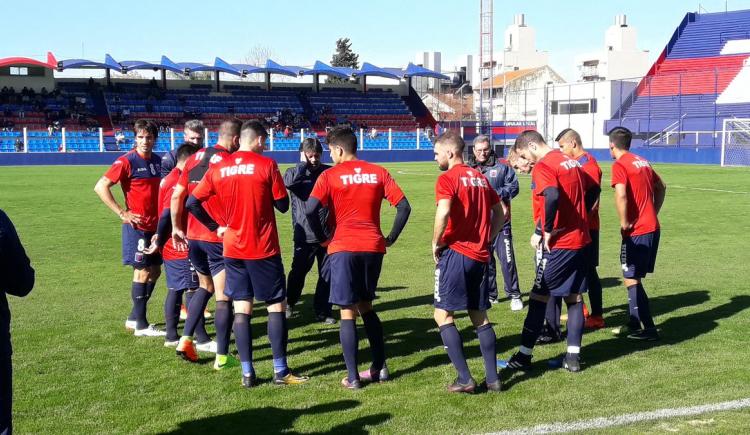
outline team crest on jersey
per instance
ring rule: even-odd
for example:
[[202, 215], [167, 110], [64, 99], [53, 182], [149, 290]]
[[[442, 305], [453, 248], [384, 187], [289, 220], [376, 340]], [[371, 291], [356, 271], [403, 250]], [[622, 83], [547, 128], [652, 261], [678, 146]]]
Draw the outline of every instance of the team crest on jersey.
[[355, 173], [360, 174], [361, 172], [361, 168], [354, 168]]
[[240, 164], [242, 160], [242, 158], [236, 158], [235, 161], [236, 164]]
[[492, 170], [489, 172], [489, 176], [492, 177], [497, 177], [498, 173], [497, 170]]

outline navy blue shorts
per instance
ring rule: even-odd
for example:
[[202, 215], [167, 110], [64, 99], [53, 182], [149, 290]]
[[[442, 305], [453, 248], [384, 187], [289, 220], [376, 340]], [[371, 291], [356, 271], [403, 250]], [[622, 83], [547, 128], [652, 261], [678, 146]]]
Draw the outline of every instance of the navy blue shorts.
[[329, 303], [340, 306], [346, 306], [353, 305], [361, 301], [374, 301], [384, 255], [385, 254], [368, 252], [337, 252], [329, 256], [326, 266], [329, 271], [323, 274], [330, 273], [330, 290]]
[[598, 267], [599, 263], [599, 230], [588, 230], [592, 241], [583, 249], [585, 249], [589, 266]]
[[588, 260], [585, 247], [579, 250], [559, 249], [552, 249], [551, 252], [543, 251], [541, 260], [536, 269], [536, 277], [531, 292], [538, 295], [549, 295], [557, 297], [564, 297], [573, 294], [585, 293], [587, 289]]
[[208, 242], [196, 240], [189, 240], [188, 248], [188, 253], [190, 261], [197, 272], [206, 276], [215, 276], [224, 270], [223, 244], [218, 242]]
[[253, 299], [271, 304], [282, 302], [286, 297], [285, 274], [280, 254], [269, 258], [254, 260], [248, 260], [225, 258], [226, 278], [225, 295], [233, 300], [244, 301], [252, 301]]
[[660, 237], [660, 229], [654, 232], [636, 236], [623, 237], [620, 256], [621, 264], [624, 278], [633, 279], [639, 279], [645, 277], [647, 273], [651, 273], [654, 271]]
[[486, 310], [490, 308], [488, 264], [477, 261], [451, 249], [446, 249], [441, 254], [435, 272], [434, 307], [448, 311], [467, 310]]
[[142, 269], [152, 266], [157, 266], [162, 264], [162, 259], [160, 254], [156, 253], [149, 255], [144, 254], [143, 250], [150, 246], [152, 236], [154, 235], [154, 232], [147, 232], [133, 228], [130, 224], [122, 224], [122, 261], [124, 265], [129, 265], [136, 269]]
[[197, 275], [189, 260], [187, 259], [177, 259], [173, 260], [164, 260], [164, 267], [166, 275], [166, 283], [168, 290], [175, 291], [198, 288], [199, 285]]

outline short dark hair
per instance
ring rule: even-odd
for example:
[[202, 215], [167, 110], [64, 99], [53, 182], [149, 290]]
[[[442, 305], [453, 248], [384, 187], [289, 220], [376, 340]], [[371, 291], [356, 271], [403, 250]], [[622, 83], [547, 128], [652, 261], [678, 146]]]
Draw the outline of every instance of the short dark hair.
[[566, 128], [559, 133], [555, 139], [556, 142], [566, 139], [575, 141], [578, 146], [581, 147], [583, 146], [581, 137], [577, 131], [571, 128]]
[[186, 142], [180, 145], [177, 149], [175, 153], [175, 160], [178, 162], [182, 161], [186, 159], [190, 156], [198, 151], [199, 147], [192, 143]]
[[357, 148], [357, 138], [353, 130], [348, 127], [335, 127], [327, 134], [326, 139], [329, 147], [334, 146], [340, 147], [349, 154], [356, 154]]
[[299, 150], [303, 152], [311, 152], [315, 153], [322, 154], [323, 150], [320, 141], [316, 138], [306, 138], [301, 144]]
[[621, 150], [629, 150], [631, 145], [632, 137], [632, 132], [628, 129], [624, 127], [619, 126], [614, 128], [608, 132], [609, 142], [617, 148]]
[[545, 144], [547, 144], [543, 137], [538, 131], [534, 130], [525, 130], [518, 135], [515, 141], [514, 146], [518, 151], [528, 148], [529, 143], [534, 142]]
[[135, 121], [133, 128], [134, 132], [137, 134], [139, 131], [144, 130], [151, 134], [155, 140], [158, 136], [158, 126], [153, 121], [144, 119], [139, 119]]
[[451, 147], [457, 154], [462, 154], [465, 148], [465, 142], [461, 136], [457, 132], [449, 130], [439, 135], [435, 141], [435, 145], [447, 145]]
[[225, 120], [220, 124], [219, 131], [219, 137], [229, 137], [240, 136], [242, 125], [242, 121], [236, 118], [230, 118]]
[[266, 129], [260, 121], [256, 120], [248, 120], [241, 124], [241, 127], [239, 133], [243, 136], [247, 134], [251, 134], [253, 139], [260, 137], [268, 137], [268, 133]]

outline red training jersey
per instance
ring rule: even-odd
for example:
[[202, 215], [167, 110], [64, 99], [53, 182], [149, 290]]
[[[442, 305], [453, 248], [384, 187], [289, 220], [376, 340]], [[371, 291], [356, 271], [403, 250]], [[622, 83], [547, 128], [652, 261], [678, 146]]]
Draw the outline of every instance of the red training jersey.
[[333, 220], [334, 224], [333, 236], [328, 247], [328, 253], [344, 252], [365, 252], [386, 253], [385, 240], [380, 227], [380, 211], [383, 198], [394, 206], [406, 196], [387, 170], [380, 166], [360, 160], [354, 160], [338, 164], [322, 173], [318, 179], [310, 195], [320, 201], [321, 205], [329, 208], [329, 221]]
[[567, 156], [558, 150], [553, 150], [537, 162], [532, 172], [532, 177], [534, 184], [534, 195], [542, 199], [539, 211], [543, 230], [545, 226], [544, 198], [543, 191], [551, 186], [559, 190], [558, 209], [550, 242], [550, 248], [561, 249], [581, 249], [591, 241], [589, 233], [587, 214], [584, 197], [584, 192], [587, 187], [584, 173], [579, 162]]
[[[584, 154], [577, 159], [582, 167], [586, 181], [587, 188], [590, 188], [595, 185], [601, 187], [602, 171], [597, 161], [593, 155], [586, 151]], [[600, 223], [598, 207], [595, 209], [590, 211], [588, 214], [589, 229], [598, 231], [600, 228]]]
[[281, 254], [279, 242], [273, 202], [287, 197], [286, 189], [277, 164], [274, 160], [251, 151], [238, 151], [212, 165], [201, 181], [195, 188], [191, 194], [204, 203], [213, 198], [218, 199], [218, 203], [222, 205], [221, 215], [226, 217], [226, 231], [223, 238], [224, 256], [235, 259], [250, 260], [262, 259]]
[[[178, 181], [182, 171], [175, 167], [167, 176], [162, 179], [159, 191], [159, 200], [158, 215], [161, 217], [165, 209], [169, 209], [171, 206], [171, 198], [175, 187]], [[164, 260], [176, 260], [187, 259], [188, 255], [187, 251], [177, 251], [174, 246], [171, 235], [162, 248], [162, 256]], [[183, 215], [182, 227], [184, 228], [187, 223], [187, 215]]]
[[648, 161], [635, 154], [628, 152], [623, 155], [613, 163], [611, 186], [622, 184], [626, 186], [627, 198], [627, 219], [634, 227], [625, 235], [632, 236], [642, 235], [653, 232], [660, 228], [654, 203], [654, 185], [661, 180]]
[[153, 152], [149, 158], [142, 157], [136, 150], [132, 150], [117, 159], [104, 175], [109, 181], [121, 184], [127, 210], [141, 216], [141, 224], [135, 225], [136, 229], [148, 232], [156, 231], [158, 220], [158, 195], [160, 179], [160, 166], [161, 158]]
[[441, 241], [451, 249], [471, 259], [485, 263], [489, 261], [489, 253], [488, 249], [491, 233], [491, 221], [492, 207], [500, 201], [499, 196], [480, 172], [464, 164], [455, 166], [438, 177], [436, 185], [436, 203], [445, 198], [451, 200], [450, 212], [447, 225]]
[[[178, 184], [187, 190], [189, 196], [193, 191], [200, 181], [200, 177], [190, 177], [192, 171], [200, 170], [199, 166], [205, 155], [205, 149], [201, 149], [188, 159], [183, 170], [178, 182]], [[215, 243], [221, 243], [222, 239], [217, 234], [206, 227], [189, 212], [184, 212], [188, 214], [187, 223], [187, 238], [191, 240], [196, 240]], [[218, 197], [212, 197], [202, 205], [210, 216], [221, 226], [226, 226], [226, 221], [221, 211], [222, 206]], [[213, 165], [232, 155], [227, 150], [219, 145], [216, 145], [217, 153], [210, 157], [209, 165]]]

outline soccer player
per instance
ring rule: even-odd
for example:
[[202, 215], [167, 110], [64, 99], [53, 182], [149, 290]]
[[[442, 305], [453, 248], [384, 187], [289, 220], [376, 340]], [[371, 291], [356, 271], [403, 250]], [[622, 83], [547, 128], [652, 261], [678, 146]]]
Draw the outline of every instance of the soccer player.
[[587, 202], [593, 204], [588, 214], [589, 232], [591, 242], [588, 246], [588, 271], [587, 278], [588, 292], [591, 308], [590, 314], [585, 321], [585, 327], [591, 329], [599, 329], [604, 327], [602, 296], [602, 287], [597, 270], [599, 259], [599, 231], [600, 227], [599, 210], [599, 198], [601, 190], [601, 184], [602, 172], [595, 157], [583, 148], [580, 136], [574, 129], [564, 129], [556, 138], [562, 152], [580, 163], [583, 170], [588, 188], [586, 192]]
[[585, 200], [585, 178], [579, 162], [548, 146], [541, 135], [537, 131], [526, 130], [517, 137], [514, 147], [520, 156], [534, 163], [532, 176], [535, 216], [540, 216], [533, 239], [542, 251], [529, 301], [529, 309], [523, 326], [520, 350], [507, 362], [510, 369], [530, 369], [533, 348], [543, 326], [547, 302], [550, 297], [564, 297], [568, 310], [567, 333], [568, 348], [562, 365], [572, 373], [580, 370], [579, 358], [584, 322], [581, 293], [586, 290], [586, 247], [590, 242], [587, 218], [588, 213]]
[[[156, 233], [151, 240], [151, 246], [143, 252], [151, 254], [160, 250], [163, 258], [168, 290], [164, 305], [164, 312], [166, 327], [165, 347], [177, 347], [180, 336], [177, 331], [177, 327], [183, 295], [186, 291], [194, 291], [198, 286], [198, 279], [194, 269], [188, 260], [187, 246], [175, 244], [170, 236], [172, 231], [170, 210], [172, 193], [188, 158], [198, 150], [190, 143], [184, 143], [175, 152], [176, 166], [161, 182], [159, 193], [159, 220]], [[197, 335], [202, 335], [206, 341], [211, 341], [204, 329]], [[185, 215], [183, 225], [187, 224]]]
[[[506, 161], [497, 157], [492, 150], [489, 137], [484, 135], [478, 135], [473, 142], [474, 168], [483, 174], [501, 199], [506, 219], [501, 232], [496, 239], [491, 240], [490, 251], [494, 251], [499, 260], [504, 280], [504, 288], [506, 296], [510, 299], [510, 306], [512, 311], [518, 311], [523, 309], [514, 255], [510, 214], [511, 201], [519, 192], [518, 180], [515, 172]], [[491, 253], [488, 269], [490, 291], [489, 295], [492, 302], [497, 302], [498, 296], [495, 259]]]
[[664, 202], [666, 193], [666, 186], [647, 160], [629, 151], [633, 134], [627, 128], [617, 127], [609, 132], [610, 152], [613, 159], [611, 186], [615, 189], [615, 203], [620, 222], [622, 238], [621, 259], [625, 286], [627, 286], [630, 317], [628, 324], [629, 339], [654, 341], [660, 339], [650, 311], [649, 300], [641, 281], [647, 274], [654, 271], [660, 236], [660, 225], [658, 219], [658, 214]]
[[3, 278], [0, 288], [0, 435], [12, 434], [12, 352], [10, 330], [10, 312], [7, 300], [6, 294], [22, 297], [26, 296], [33, 288], [35, 280], [35, 272], [31, 265], [12, 222], [4, 212], [0, 209], [0, 274]]
[[[307, 220], [306, 211], [307, 201], [319, 176], [331, 166], [321, 163], [322, 146], [317, 138], [308, 138], [303, 141], [300, 149], [306, 160], [287, 170], [284, 175], [284, 182], [291, 195], [291, 205], [294, 243], [293, 259], [288, 277], [287, 292], [287, 312], [290, 316], [294, 306], [299, 300], [304, 285], [305, 277], [317, 259], [318, 277], [314, 298], [314, 310], [317, 320], [326, 324], [332, 324], [336, 322], [332, 315], [332, 307], [328, 301], [330, 294], [329, 282], [324, 277], [323, 267], [327, 259], [326, 248], [320, 245], [325, 239], [321, 240], [316, 238]], [[324, 227], [329, 213], [325, 209], [318, 218]]]
[[[385, 168], [357, 159], [357, 139], [351, 128], [337, 127], [328, 132], [327, 138], [331, 159], [336, 165], [320, 175], [308, 200], [306, 216], [318, 240], [326, 238], [319, 220], [320, 208], [327, 207], [335, 222], [335, 230], [328, 246], [328, 265], [330, 272], [330, 302], [341, 307], [340, 339], [348, 375], [341, 382], [344, 387], [350, 389], [361, 389], [361, 382], [381, 382], [389, 380], [382, 324], [372, 306], [386, 248], [394, 244], [407, 222], [411, 209], [408, 201], [400, 188]], [[361, 315], [372, 353], [372, 363], [369, 369], [358, 373], [357, 369], [358, 343], [356, 324], [357, 317]], [[383, 198], [397, 209], [394, 223], [389, 235], [384, 238], [380, 228], [380, 209]]]
[[437, 205], [432, 243], [433, 258], [435, 262], [434, 318], [439, 328], [441, 338], [450, 359], [458, 373], [458, 377], [447, 389], [451, 392], [472, 393], [476, 388], [476, 382], [470, 373], [463, 351], [463, 343], [454, 322], [454, 311], [467, 310], [478, 337], [485, 367], [487, 391], [500, 392], [501, 384], [497, 371], [496, 346], [496, 336], [486, 312], [490, 307], [490, 301], [487, 269], [491, 254], [489, 247], [490, 241], [496, 238], [505, 220], [499, 196], [481, 173], [465, 164], [463, 158], [465, 143], [457, 133], [449, 131], [436, 138], [434, 149], [435, 159], [440, 169], [446, 172], [438, 177], [435, 190]]
[[[158, 253], [148, 255], [143, 252], [149, 245], [150, 241], [156, 230], [158, 218], [158, 192], [160, 180], [160, 157], [152, 152], [158, 133], [156, 124], [148, 120], [137, 120], [134, 125], [135, 139], [135, 148], [114, 161], [111, 167], [97, 183], [94, 189], [99, 197], [122, 221], [122, 258], [123, 264], [132, 266], [134, 270], [131, 292], [133, 308], [125, 323], [126, 329], [134, 331], [134, 336], [166, 336], [165, 332], [157, 329], [147, 321], [147, 303], [151, 296], [160, 273], [161, 257]], [[118, 182], [121, 186], [126, 204], [125, 209], [117, 203], [110, 188]]]
[[[265, 128], [257, 121], [252, 120], [242, 124], [239, 150], [212, 166], [192, 193], [187, 204], [190, 212], [206, 226], [224, 237], [224, 256], [227, 284], [224, 296], [232, 300], [235, 312], [233, 327], [242, 370], [242, 385], [249, 389], [257, 383], [252, 356], [252, 343], [251, 318], [255, 299], [266, 303], [268, 315], [268, 334], [273, 356], [274, 383], [280, 385], [305, 383], [309, 378], [293, 375], [287, 364], [287, 352], [288, 332], [285, 314], [286, 296], [285, 279], [279, 244], [274, 208], [283, 213], [289, 209], [289, 201], [281, 175], [275, 161], [262, 155], [267, 135]], [[227, 225], [220, 227], [202, 207], [210, 198], [218, 198]]]
[[[187, 235], [183, 223], [187, 197], [203, 178], [210, 166], [228, 158], [239, 146], [241, 122], [233, 118], [223, 121], [219, 128], [218, 144], [213, 147], [198, 151], [187, 162], [172, 195], [170, 210], [172, 218], [172, 237], [176, 243], [188, 243], [188, 253], [190, 261], [198, 275], [200, 287], [191, 295], [189, 291], [186, 298], [188, 313], [180, 340], [176, 349], [176, 354], [184, 359], [194, 362], [198, 360], [197, 350], [216, 353], [214, 369], [218, 370], [236, 363], [228, 352], [231, 330], [232, 314], [230, 300], [224, 295], [225, 285], [225, 277], [222, 239], [214, 229], [208, 228], [191, 214], [187, 219]], [[206, 337], [194, 337], [198, 340], [197, 347], [193, 340], [196, 330], [200, 330], [205, 320], [204, 313], [210, 297], [216, 293], [216, 306], [214, 320], [216, 331], [216, 341], [202, 341]], [[204, 204], [207, 213], [222, 226], [225, 226], [224, 211], [218, 197], [213, 197]]]
[[[184, 143], [192, 144], [196, 151], [203, 147], [204, 141], [204, 134], [205, 128], [203, 122], [195, 119], [185, 122], [183, 132]], [[165, 153], [162, 158], [161, 165], [161, 177], [164, 178], [169, 174], [176, 165], [176, 150], [172, 150]]]

